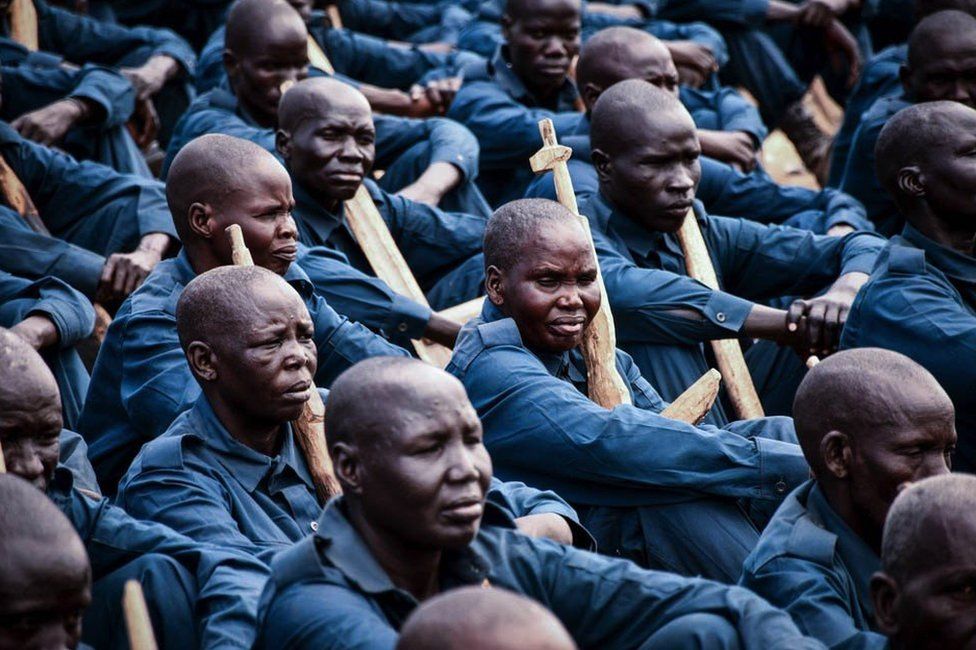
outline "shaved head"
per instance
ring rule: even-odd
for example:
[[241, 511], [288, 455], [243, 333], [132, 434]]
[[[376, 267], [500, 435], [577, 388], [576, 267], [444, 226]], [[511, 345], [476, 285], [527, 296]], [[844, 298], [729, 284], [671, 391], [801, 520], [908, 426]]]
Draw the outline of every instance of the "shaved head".
[[612, 155], [624, 145], [638, 139], [653, 138], [655, 125], [666, 122], [679, 123], [694, 131], [694, 123], [689, 113], [675, 96], [643, 80], [632, 79], [617, 83], [604, 92], [597, 101], [592, 111], [591, 148]]
[[175, 157], [170, 167], [166, 181], [167, 202], [177, 231], [184, 244], [194, 237], [187, 224], [188, 209], [196, 203], [209, 205], [218, 211], [223, 200], [237, 192], [253, 191], [255, 174], [263, 171], [288, 175], [279, 162], [267, 151], [251, 141], [222, 134], [208, 134], [196, 138], [183, 147]]
[[4, 415], [5, 411], [23, 408], [27, 404], [36, 409], [40, 403], [56, 403], [60, 412], [60, 397], [58, 385], [53, 375], [38, 352], [20, 337], [8, 330], [0, 328], [0, 420]]
[[513, 20], [517, 20], [524, 17], [534, 15], [540, 5], [555, 5], [571, 7], [575, 7], [579, 13], [581, 10], [581, 0], [505, 0], [504, 7], [504, 14]]
[[912, 68], [920, 67], [930, 60], [950, 57], [971, 49], [976, 39], [976, 18], [969, 14], [958, 10], [946, 10], [933, 13], [924, 18], [913, 30], [908, 41], [908, 65]]
[[[12, 564], [25, 561], [27, 554], [34, 554], [41, 550], [46, 550], [55, 562], [87, 568], [87, 555], [83, 544], [71, 523], [55, 504], [42, 492], [24, 480], [12, 474], [0, 474], [0, 585], [4, 584], [4, 579], [10, 575]], [[7, 590], [0, 589], [0, 595]]]
[[660, 40], [645, 31], [629, 27], [612, 27], [600, 31], [585, 43], [577, 63], [576, 74], [577, 83], [589, 105], [596, 101], [596, 97], [583, 90], [589, 86], [602, 90], [627, 79], [642, 79], [658, 86], [674, 84], [673, 89], [677, 93], [678, 74], [669, 51]]
[[915, 0], [915, 6], [917, 19], [920, 20], [929, 15], [944, 10], [956, 10], [964, 12], [970, 15], [976, 16], [976, 0]]
[[523, 648], [533, 648], [539, 650], [576, 650], [575, 642], [554, 614], [535, 601], [501, 588], [487, 588], [471, 586], [448, 591], [422, 603], [409, 617], [402, 628], [396, 648], [400, 650], [519, 650]]
[[898, 172], [905, 167], [922, 163], [927, 158], [931, 145], [943, 145], [956, 137], [957, 130], [953, 124], [953, 116], [966, 113], [972, 114], [973, 110], [957, 102], [939, 101], [916, 104], [904, 108], [887, 121], [880, 133], [875, 147], [876, 173], [879, 180], [889, 193], [897, 199], [900, 193], [897, 180]]
[[494, 212], [487, 224], [484, 239], [484, 254], [486, 267], [494, 266], [506, 272], [519, 261], [524, 246], [529, 245], [535, 240], [535, 235], [539, 230], [557, 227], [573, 228], [581, 231], [579, 218], [559, 203], [551, 200], [534, 198], [517, 200], [504, 205]]
[[371, 116], [371, 108], [367, 100], [359, 91], [348, 84], [326, 77], [314, 77], [296, 83], [282, 97], [278, 111], [279, 128], [287, 132], [293, 132], [305, 119], [312, 119], [339, 110], [355, 110]]
[[238, 0], [230, 9], [226, 22], [225, 47], [240, 56], [246, 56], [261, 48], [265, 35], [272, 33], [279, 34], [292, 34], [303, 39], [307, 37], [307, 29], [299, 13], [286, 0]]

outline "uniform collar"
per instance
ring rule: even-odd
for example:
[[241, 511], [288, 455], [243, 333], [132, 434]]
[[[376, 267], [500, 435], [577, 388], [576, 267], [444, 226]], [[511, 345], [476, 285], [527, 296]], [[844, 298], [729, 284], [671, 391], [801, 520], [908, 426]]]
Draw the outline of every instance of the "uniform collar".
[[[540, 352], [529, 348], [522, 341], [522, 346], [536, 356], [545, 367], [547, 372], [554, 377], [561, 378], [569, 377], [575, 380], [580, 378], [571, 361], [571, 353], [576, 352], [576, 350], [559, 353]], [[508, 319], [512, 328], [518, 330], [514, 320], [504, 315], [490, 300], [485, 299], [480, 319], [485, 323], [495, 322], [504, 319]]]
[[[625, 243], [628, 249], [644, 258], [648, 257], [651, 253], [666, 247], [676, 254], [682, 254], [676, 235], [646, 229], [641, 225], [618, 210], [603, 196], [601, 191], [597, 196], [597, 201], [602, 203], [608, 216], [605, 221], [607, 229], [612, 228]], [[704, 207], [696, 198], [693, 202], [693, 208], [700, 227], [706, 227]]]
[[[507, 46], [503, 44], [498, 47], [488, 66], [488, 73], [501, 88], [520, 103], [530, 107], [548, 107], [531, 93], [511, 67], [507, 50]], [[559, 112], [575, 110], [575, 102], [578, 96], [577, 89], [567, 76], [557, 95], [555, 111]]]
[[[376, 595], [391, 592], [397, 592], [409, 596], [393, 584], [389, 577], [375, 559], [367, 545], [346, 516], [344, 498], [340, 496], [330, 501], [326, 506], [319, 520], [318, 530], [315, 534], [323, 554], [328, 561], [363, 592]], [[442, 584], [446, 578], [459, 583], [480, 584], [487, 578], [491, 565], [487, 558], [470, 545], [458, 551], [446, 552], [442, 555], [441, 574]], [[497, 507], [486, 501], [485, 513]]]
[[976, 283], [976, 258], [961, 253], [941, 245], [922, 234], [910, 224], [906, 223], [901, 237], [913, 246], [924, 251], [926, 259], [946, 275], [956, 280], [971, 284]]
[[263, 479], [271, 473], [276, 476], [289, 470], [299, 477], [310, 490], [314, 490], [314, 485], [303, 458], [295, 440], [290, 423], [286, 422], [281, 450], [276, 457], [272, 458], [248, 447], [232, 437], [219, 420], [206, 398], [201, 395], [188, 416], [189, 434], [203, 441], [206, 446], [217, 453], [219, 461], [248, 492], [254, 492]]

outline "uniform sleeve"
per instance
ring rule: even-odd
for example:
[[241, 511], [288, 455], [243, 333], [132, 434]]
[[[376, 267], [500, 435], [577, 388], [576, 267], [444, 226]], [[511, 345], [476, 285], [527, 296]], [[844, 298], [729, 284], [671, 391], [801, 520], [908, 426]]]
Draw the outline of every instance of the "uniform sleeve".
[[86, 297], [63, 282], [55, 278], [47, 277], [31, 282], [0, 271], [0, 314], [4, 311], [3, 305], [16, 300], [28, 300], [33, 303], [25, 310], [21, 310], [29, 316], [35, 314], [44, 315], [54, 323], [59, 335], [59, 348], [69, 348], [90, 335], [94, 326], [95, 316], [92, 305]]
[[338, 5], [344, 26], [349, 29], [390, 39], [407, 40], [413, 33], [440, 21], [443, 4], [438, 2], [427, 2], [417, 3], [376, 0], [341, 0]]
[[596, 551], [596, 541], [588, 531], [580, 524], [578, 513], [556, 493], [549, 490], [538, 490], [518, 481], [502, 481], [493, 476], [486, 499], [505, 510], [514, 519], [531, 515], [548, 514], [556, 514], [565, 519], [571, 530], [573, 539], [573, 546], [592, 551]]
[[552, 119], [557, 133], [573, 133], [584, 114], [579, 112], [564, 112], [556, 113], [548, 110], [529, 108], [521, 104], [493, 83], [474, 81], [465, 84], [457, 94], [447, 116], [460, 122], [473, 132], [481, 148], [480, 165], [487, 170], [507, 169], [514, 166], [525, 167], [529, 158], [541, 148], [538, 123], [543, 117]]
[[387, 88], [407, 90], [428, 72], [445, 64], [445, 57], [424, 51], [415, 46], [392, 45], [380, 38], [352, 32], [346, 30], [328, 29], [322, 35], [322, 42], [329, 58], [336, 70], [361, 82]]
[[18, 67], [3, 66], [2, 77], [7, 86], [17, 91], [5, 94], [2, 109], [3, 118], [10, 121], [23, 114], [41, 108], [61, 99], [72, 98], [89, 100], [101, 109], [101, 127], [110, 128], [124, 124], [130, 117], [134, 109], [135, 93], [130, 82], [117, 72], [97, 65], [86, 64], [79, 70], [70, 71], [59, 67], [22, 65]]
[[[484, 424], [486, 439], [493, 457], [508, 468], [522, 467], [576, 485], [587, 482], [619, 490], [622, 496], [633, 488], [680, 488], [718, 496], [780, 499], [783, 485], [796, 485], [808, 477], [808, 469], [798, 445], [774, 440], [758, 441], [707, 425], [697, 427], [625, 404], [608, 410], [594, 404], [570, 384], [552, 377], [525, 349], [504, 344], [487, 348], [475, 357], [461, 379]], [[573, 494], [560, 488], [562, 496], [573, 502], [586, 502], [583, 493]]]
[[376, 128], [376, 168], [384, 168], [390, 166], [399, 156], [413, 146], [421, 142], [429, 142], [430, 146], [428, 165], [438, 162], [447, 162], [458, 168], [466, 180], [471, 181], [477, 177], [479, 166], [479, 145], [474, 135], [461, 124], [451, 119], [441, 118], [414, 119], [383, 115], [375, 115], [374, 120]]
[[794, 557], [778, 557], [753, 570], [746, 568], [739, 583], [789, 614], [804, 633], [821, 640], [830, 647], [854, 643], [856, 647], [881, 649], [887, 647], [887, 639], [879, 634], [859, 630], [852, 618], [846, 602], [838, 595], [844, 586], [832, 583], [832, 578], [818, 563]]
[[729, 55], [727, 43], [720, 32], [704, 22], [676, 23], [663, 20], [652, 20], [646, 28], [651, 33], [661, 40], [690, 40], [708, 47], [715, 58], [719, 68], [723, 68], [729, 61]]

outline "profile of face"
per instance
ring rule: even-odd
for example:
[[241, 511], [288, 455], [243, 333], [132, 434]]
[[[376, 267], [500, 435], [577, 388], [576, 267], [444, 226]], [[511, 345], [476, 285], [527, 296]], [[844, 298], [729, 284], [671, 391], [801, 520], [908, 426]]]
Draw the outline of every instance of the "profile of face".
[[291, 180], [286, 170], [269, 155], [254, 158], [249, 169], [241, 171], [242, 178], [238, 187], [224, 192], [211, 203], [192, 203], [188, 211], [188, 227], [197, 235], [209, 240], [211, 248], [220, 261], [228, 265], [232, 263], [231, 245], [225, 228], [235, 224], [241, 227], [244, 241], [257, 265], [283, 276], [297, 257], [298, 251], [297, 227], [291, 213], [294, 207]]
[[365, 519], [376, 530], [385, 531], [403, 545], [430, 550], [460, 549], [472, 541], [479, 530], [486, 495], [492, 474], [491, 460], [483, 443], [480, 421], [460, 382], [442, 371], [431, 369], [419, 377], [410, 377], [419, 385], [408, 399], [401, 393], [386, 402], [382, 430], [368, 434], [377, 437], [372, 444], [360, 446], [338, 443], [332, 450], [337, 476], [344, 485], [344, 493], [355, 495]]
[[524, 344], [531, 349], [543, 352], [561, 353], [579, 346], [586, 328], [600, 309], [601, 295], [597, 280], [598, 268], [584, 231], [576, 223], [543, 221], [530, 238], [522, 244], [516, 263], [506, 271], [491, 265], [487, 271], [486, 285], [489, 299], [516, 323]]
[[331, 101], [323, 100], [320, 112], [304, 116], [291, 133], [278, 132], [277, 146], [291, 172], [300, 184], [319, 195], [335, 201], [344, 201], [352, 198], [372, 168], [375, 157], [375, 143], [376, 133], [368, 103], [357, 101]]
[[30, 541], [14, 542], [14, 548], [4, 547], [8, 551], [0, 564], [0, 650], [60, 650], [77, 648], [81, 640], [83, 612], [91, 602], [91, 574], [85, 550], [76, 537], [71, 543], [54, 548]]
[[546, 96], [559, 89], [565, 81], [572, 61], [579, 52], [581, 25], [580, 5], [578, 0], [520, 0], [521, 5], [516, 16], [505, 15], [502, 19], [503, 36], [507, 44], [511, 67], [518, 77], [534, 92]]
[[899, 181], [902, 191], [912, 194], [923, 193], [927, 204], [938, 217], [958, 223], [963, 228], [976, 229], [976, 110], [959, 105], [948, 109], [943, 126], [945, 136], [929, 142], [924, 160], [910, 174], [903, 174]]
[[[0, 442], [7, 471], [22, 478], [44, 492], [53, 478], [59, 460], [60, 446], [59, 438], [62, 426], [61, 401], [52, 377], [50, 384], [25, 375], [21, 384], [15, 390], [0, 392]], [[43, 363], [38, 356], [37, 363]]]
[[681, 106], [661, 112], [629, 111], [627, 120], [619, 119], [620, 133], [614, 144], [614, 152], [594, 149], [592, 156], [599, 177], [601, 192], [627, 217], [636, 221], [649, 231], [673, 233], [680, 228], [688, 211], [692, 206], [701, 173], [700, 158], [701, 150], [694, 124], [687, 112]]
[[311, 394], [317, 362], [313, 323], [305, 306], [297, 292], [277, 283], [256, 283], [252, 289], [251, 304], [243, 305], [234, 331], [226, 332], [220, 340], [208, 342], [194, 341], [187, 346], [187, 358], [193, 372], [203, 383], [210, 386], [222, 402], [248, 417], [251, 421], [276, 425], [298, 418]]
[[251, 41], [239, 52], [228, 49], [224, 51], [224, 64], [232, 87], [241, 105], [261, 126], [272, 127], [276, 125], [278, 104], [282, 94], [281, 86], [287, 82], [296, 82], [306, 78], [308, 73], [307, 32], [300, 18], [289, 12], [285, 14], [280, 12], [266, 24], [251, 30]]
[[976, 108], [976, 28], [941, 33], [939, 38], [929, 44], [911, 67], [903, 67], [901, 73], [903, 84], [917, 102], [944, 100], [954, 101]]

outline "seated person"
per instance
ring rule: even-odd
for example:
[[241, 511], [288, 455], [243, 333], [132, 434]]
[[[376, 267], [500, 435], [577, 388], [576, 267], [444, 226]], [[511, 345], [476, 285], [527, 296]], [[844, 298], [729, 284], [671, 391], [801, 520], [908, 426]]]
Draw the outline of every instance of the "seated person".
[[[364, 273], [373, 274], [372, 267], [345, 220], [343, 202], [352, 198], [360, 185], [364, 183], [414, 276], [434, 307], [451, 307], [476, 297], [483, 282], [482, 263], [463, 264], [481, 251], [485, 219], [477, 215], [444, 212], [435, 207], [384, 192], [369, 178], [375, 157], [375, 130], [369, 106], [362, 95], [352, 87], [332, 79], [318, 78], [301, 81], [284, 94], [280, 105], [277, 150], [292, 177], [296, 202], [294, 213], [301, 243], [308, 246], [325, 246], [344, 255], [351, 265]], [[435, 330], [433, 339], [451, 346], [457, 333], [457, 325], [440, 334], [449, 323], [442, 323], [439, 317], [431, 320], [430, 309], [412, 304], [413, 308], [425, 311], [424, 327]], [[382, 313], [355, 319], [368, 324]], [[426, 331], [411, 327], [413, 339]], [[304, 267], [316, 283], [316, 278], [309, 267]]]
[[[701, 147], [701, 180], [695, 195], [710, 212], [768, 223], [787, 223], [823, 234], [851, 228], [870, 228], [862, 207], [852, 197], [832, 189], [817, 192], [804, 188], [777, 185], [763, 170], [756, 168], [745, 175], [728, 163], [746, 164], [755, 158], [752, 136], [745, 132], [708, 131], [701, 128], [703, 121], [721, 117], [721, 112], [712, 110], [699, 99], [722, 94], [693, 91], [678, 85], [678, 71], [667, 49], [654, 37], [635, 29], [620, 27], [602, 30], [584, 45], [576, 69], [576, 79], [587, 112], [573, 133], [558, 134], [560, 143], [574, 149], [568, 165], [575, 193], [581, 202], [598, 191], [597, 174], [591, 160], [590, 117], [594, 104], [608, 87], [627, 79], [642, 79], [678, 97], [689, 110], [696, 125]], [[536, 176], [526, 191], [526, 196], [555, 199], [556, 195], [551, 173]], [[734, 124], [738, 119], [733, 111], [723, 124]], [[705, 149], [709, 139], [711, 150]]]
[[0, 554], [3, 558], [4, 571], [0, 572], [0, 648], [76, 648], [81, 640], [83, 615], [92, 598], [92, 571], [83, 543], [67, 518], [55, 505], [35, 488], [18, 476], [0, 474]]
[[244, 602], [249, 594], [259, 594], [263, 582], [247, 579], [261, 565], [245, 554], [196, 543], [159, 524], [136, 520], [94, 492], [80, 486], [87, 485], [91, 470], [82, 452], [66, 456], [72, 446], [77, 447], [77, 434], [63, 430], [56, 382], [37, 353], [17, 336], [0, 329], [0, 367], [18, 369], [18, 382], [0, 382], [0, 443], [7, 471], [33, 484], [40, 491], [45, 493], [69, 519], [87, 549], [92, 569], [92, 604], [85, 613], [83, 640], [98, 649], [128, 648], [124, 624], [120, 619], [120, 604], [125, 582], [129, 579], [139, 580], [145, 591], [156, 638], [161, 648], [249, 647], [254, 634], [255, 609]]
[[902, 90], [899, 94], [876, 101], [865, 113], [854, 135], [846, 165], [839, 187], [861, 201], [878, 230], [886, 236], [898, 234], [904, 225], [905, 215], [900, 214], [892, 196], [875, 173], [877, 158], [874, 150], [882, 128], [894, 114], [911, 104], [941, 100], [955, 101], [976, 108], [976, 17], [955, 9], [931, 14], [916, 26], [908, 43], [907, 61], [900, 69]]
[[526, 647], [541, 650], [577, 650], [575, 643], [560, 621], [547, 609], [535, 601], [504, 589], [471, 586], [454, 589], [425, 601], [405, 620], [395, 650], [519, 650]]
[[296, 225], [289, 212], [294, 204], [288, 173], [272, 155], [254, 143], [224, 135], [207, 135], [186, 145], [173, 163], [166, 189], [172, 221], [184, 246], [178, 256], [159, 265], [141, 288], [122, 305], [107, 333], [92, 373], [93, 378], [79, 427], [89, 444], [91, 458], [106, 494], [114, 494], [118, 482], [143, 443], [163, 433], [181, 412], [188, 409], [201, 394], [180, 347], [176, 329], [175, 306], [182, 290], [197, 274], [232, 262], [229, 237], [225, 231], [232, 223], [240, 226], [255, 263], [282, 275], [301, 295], [315, 323], [315, 339], [318, 350], [318, 383], [325, 387], [344, 369], [367, 356], [408, 354], [370, 331], [338, 314], [315, 292], [306, 274], [294, 262], [298, 252]]
[[872, 577], [871, 590], [878, 629], [888, 636], [891, 650], [971, 647], [976, 639], [974, 600], [971, 595], [976, 563], [972, 541], [976, 536], [976, 480], [972, 475], [955, 474], [922, 480], [902, 491], [891, 506], [884, 528], [881, 550], [881, 570]]
[[976, 212], [969, 197], [976, 189], [969, 153], [976, 145], [976, 111], [958, 102], [919, 103], [895, 115], [883, 129], [877, 145], [877, 174], [907, 222], [901, 234], [892, 238], [852, 308], [840, 344], [847, 348], [871, 346], [895, 350], [912, 358], [935, 376], [954, 402], [960, 442], [953, 463], [959, 471], [976, 472], [976, 394], [972, 389], [976, 380], [976, 368], [969, 360], [971, 351], [976, 347], [976, 297], [971, 284], [976, 275]]
[[708, 425], [697, 427], [657, 415], [667, 405], [642, 376], [628, 355], [617, 351], [617, 369], [629, 388], [633, 403], [608, 410], [588, 400], [585, 363], [579, 346], [585, 329], [597, 312], [602, 298], [595, 279], [597, 268], [579, 220], [560, 204], [542, 200], [519, 200], [500, 208], [489, 222], [484, 243], [488, 297], [480, 319], [472, 320], [463, 328], [448, 370], [461, 380], [484, 425], [485, 443], [501, 476], [559, 492], [577, 508], [604, 553], [631, 558], [643, 566], [730, 582], [736, 579], [743, 561], [759, 537], [755, 527], [735, 500], [742, 499], [772, 505], [808, 476], [788, 418], [775, 418], [735, 423], [723, 431]]
[[872, 574], [879, 569], [882, 529], [889, 506], [905, 483], [948, 472], [948, 460], [956, 441], [951, 401], [929, 372], [903, 355], [873, 348], [841, 352], [826, 359], [809, 372], [797, 392], [794, 414], [797, 435], [814, 477], [789, 494], [766, 528], [759, 543], [744, 565], [740, 583], [791, 614], [800, 629], [831, 647], [885, 648], [885, 638], [877, 633], [869, 586]]
[[152, 26], [170, 29], [186, 40], [195, 51], [200, 51], [210, 34], [224, 22], [231, 0], [87, 0], [95, 6], [103, 5], [108, 1], [117, 23], [130, 26]]
[[[591, 224], [610, 305], [614, 311], [620, 346], [632, 355], [643, 376], [668, 400], [675, 398], [709, 369], [701, 343], [713, 338], [743, 337], [769, 339], [751, 347], [746, 356], [766, 414], [789, 414], [795, 390], [805, 370], [800, 357], [787, 347], [779, 347], [774, 340], [791, 337], [807, 354], [824, 355], [834, 347], [850, 305], [885, 242], [874, 234], [859, 232], [841, 238], [818, 236], [803, 230], [707, 214], [694, 195], [701, 175], [700, 147], [691, 118], [675, 97], [646, 82], [632, 78], [605, 90], [592, 111], [591, 155], [598, 174], [599, 192], [579, 207]], [[643, 269], [665, 270], [678, 275], [686, 274], [685, 258], [676, 233], [690, 210], [694, 210], [721, 288], [738, 297], [737, 303], [705, 311], [705, 327], [696, 332], [660, 336], [645, 325], [657, 297], [645, 292], [639, 277]], [[789, 323], [780, 310], [761, 311], [751, 301], [789, 303]], [[720, 425], [730, 420], [718, 400], [707, 420]], [[819, 295], [815, 298], [790, 302], [790, 297]]]
[[91, 303], [82, 295], [57, 279], [48, 277], [33, 282], [2, 271], [4, 255], [0, 249], [0, 327], [5, 327], [22, 338], [41, 355], [56, 379], [61, 397], [62, 417], [66, 427], [74, 426], [80, 414], [89, 383], [88, 373], [74, 346], [91, 334], [96, 319]]
[[[223, 59], [230, 89], [218, 88], [197, 98], [180, 120], [168, 149], [163, 171], [164, 176], [176, 153], [190, 140], [206, 133], [221, 133], [249, 139], [273, 152], [278, 107], [283, 83], [299, 81], [308, 75], [308, 31], [300, 16], [283, 0], [239, 0], [228, 15]], [[378, 166], [386, 171], [379, 184], [385, 189], [400, 192], [405, 196], [448, 209], [487, 215], [487, 206], [474, 184], [477, 173], [477, 141], [463, 126], [445, 118], [418, 120], [388, 116], [378, 121]]]
[[141, 283], [158, 262], [177, 245], [177, 235], [165, 208], [163, 185], [157, 181], [120, 173], [108, 167], [88, 161], [80, 162], [57, 150], [24, 139], [8, 124], [0, 122], [0, 155], [22, 188], [19, 196], [3, 196], [2, 204], [15, 210], [0, 210], [1, 246], [8, 247], [9, 254], [4, 257], [4, 270], [28, 278], [57, 277], [89, 297], [114, 308]]
[[[275, 557], [261, 605], [262, 626], [256, 648], [318, 648], [393, 647], [404, 621], [422, 602], [452, 588], [470, 585], [504, 588], [546, 604], [581, 647], [691, 648], [764, 647], [775, 644], [793, 648], [817, 647], [799, 636], [789, 618], [746, 591], [704, 580], [646, 571], [625, 560], [607, 558], [515, 532], [508, 516], [484, 500], [492, 475], [492, 463], [482, 442], [479, 420], [460, 383], [441, 370], [413, 359], [371, 359], [355, 366], [338, 379], [328, 397], [329, 451], [344, 494], [327, 505], [313, 534]], [[375, 409], [377, 395], [388, 408]]]

